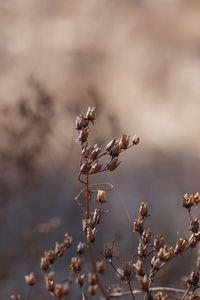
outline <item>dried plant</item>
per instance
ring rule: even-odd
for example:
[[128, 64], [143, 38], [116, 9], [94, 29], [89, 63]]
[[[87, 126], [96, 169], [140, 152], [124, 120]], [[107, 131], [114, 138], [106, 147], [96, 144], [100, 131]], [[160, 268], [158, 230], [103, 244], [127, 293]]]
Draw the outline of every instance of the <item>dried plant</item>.
[[[94, 245], [98, 236], [98, 228], [102, 222], [102, 215], [107, 212], [104, 207], [107, 202], [107, 193], [111, 191], [113, 187], [111, 183], [91, 183], [91, 177], [102, 172], [111, 172], [118, 168], [121, 162], [119, 158], [122, 152], [139, 144], [141, 139], [137, 136], [131, 137], [124, 133], [119, 139], [114, 138], [108, 143], [104, 151], [98, 144], [90, 145], [89, 142], [91, 128], [95, 121], [95, 107], [89, 107], [85, 115], [80, 115], [76, 120], [76, 128], [78, 135], [78, 140], [81, 146], [80, 166], [78, 178], [83, 187], [75, 199], [81, 210], [82, 214], [82, 226], [81, 230], [84, 236], [84, 240], [75, 245], [75, 251], [68, 268], [74, 274], [61, 283], [56, 283], [56, 274], [53, 269], [55, 261], [64, 254], [67, 249], [73, 246], [73, 237], [67, 233], [65, 234], [62, 242], [56, 242], [54, 249], [45, 251], [40, 265], [45, 275], [46, 288], [55, 299], [63, 299], [68, 295], [69, 299], [73, 299], [73, 285], [77, 285], [80, 289], [80, 299], [120, 299], [124, 297], [131, 299], [153, 299], [157, 300], [176, 299], [200, 299], [198, 295], [199, 283], [200, 261], [200, 251], [197, 255], [196, 266], [184, 280], [185, 289], [178, 289], [173, 287], [161, 286], [155, 286], [155, 280], [160, 271], [170, 262], [187, 251], [197, 247], [200, 240], [200, 227], [198, 218], [193, 217], [192, 209], [200, 203], [200, 194], [198, 193], [189, 195], [185, 194], [182, 201], [182, 206], [187, 210], [189, 218], [189, 237], [179, 237], [174, 245], [168, 245], [163, 234], [158, 234], [154, 235], [151, 229], [146, 227], [146, 219], [150, 217], [147, 203], [140, 203], [137, 217], [133, 221], [133, 230], [138, 236], [138, 243], [135, 256], [129, 257], [126, 261], [122, 261], [118, 257], [118, 264], [120, 267], [116, 265], [115, 248], [114, 242], [112, 242], [112, 246], [101, 249], [102, 260], [97, 260], [94, 250]], [[120, 279], [121, 284], [112, 284], [104, 281], [104, 276], [108, 265], [113, 269], [113, 278]], [[26, 283], [31, 287], [37, 282], [35, 275], [32, 273], [25, 276]], [[12, 299], [22, 299], [20, 295], [12, 295]]]

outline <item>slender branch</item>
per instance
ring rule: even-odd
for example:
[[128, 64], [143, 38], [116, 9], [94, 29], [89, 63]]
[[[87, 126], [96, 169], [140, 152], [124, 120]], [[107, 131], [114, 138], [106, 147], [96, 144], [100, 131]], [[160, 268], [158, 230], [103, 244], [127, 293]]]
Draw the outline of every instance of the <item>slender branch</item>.
[[[151, 293], [162, 292], [168, 292], [178, 294], [183, 294], [183, 295], [185, 294], [185, 290], [173, 288], [167, 287], [154, 287], [149, 289], [149, 290]], [[120, 292], [112, 293], [108, 296], [111, 298], [112, 297], [121, 297], [126, 296], [131, 294], [131, 292], [129, 291], [124, 291], [126, 292]], [[132, 290], [133, 294], [140, 294], [145, 292], [142, 290]], [[190, 292], [187, 293], [190, 294]]]
[[[97, 271], [96, 262], [94, 258], [93, 252], [92, 245], [90, 241], [88, 241], [88, 252], [92, 268], [97, 280], [98, 285], [101, 292], [105, 299], [107, 296], [106, 291], [104, 289], [102, 285]], [[89, 174], [87, 174], [86, 179], [86, 216], [89, 221], [90, 218], [90, 198], [89, 181]]]
[[135, 299], [132, 287], [130, 281], [127, 282], [127, 283], [129, 287], [131, 295], [133, 300], [135, 300]]
[[190, 288], [188, 288], [185, 292], [181, 299], [181, 300], [185, 300], [184, 299], [189, 292]]

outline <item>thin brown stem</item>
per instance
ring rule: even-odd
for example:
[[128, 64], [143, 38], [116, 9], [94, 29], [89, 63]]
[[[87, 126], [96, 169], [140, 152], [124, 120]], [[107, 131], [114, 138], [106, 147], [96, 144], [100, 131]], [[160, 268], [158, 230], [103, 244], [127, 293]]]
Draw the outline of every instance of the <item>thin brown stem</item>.
[[[105, 299], [106, 299], [107, 295], [105, 290], [104, 289], [102, 285], [97, 271], [96, 262], [94, 258], [92, 246], [92, 244], [89, 240], [88, 242], [88, 252], [92, 268], [97, 280], [97, 283], [101, 292]], [[91, 197], [89, 187], [89, 174], [87, 174], [86, 179], [86, 217], [89, 221], [90, 217], [90, 203]]]
[[131, 295], [133, 300], [135, 300], [134, 294], [132, 288], [130, 281], [127, 282], [127, 283], [129, 287]]

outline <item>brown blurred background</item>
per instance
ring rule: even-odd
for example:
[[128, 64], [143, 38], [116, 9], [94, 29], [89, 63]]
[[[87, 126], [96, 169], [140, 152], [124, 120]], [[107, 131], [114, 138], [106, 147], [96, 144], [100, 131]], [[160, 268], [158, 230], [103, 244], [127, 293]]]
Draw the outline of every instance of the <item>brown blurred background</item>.
[[[186, 214], [180, 204], [182, 194], [199, 192], [200, 158], [199, 120], [200, 120], [200, 0], [90, 0], [86, 1], [76, 0], [12, 0], [0, 2], [0, 204], [0, 232], [1, 236], [0, 259], [0, 289], [1, 299], [9, 299], [9, 295], [16, 292], [26, 295], [27, 291], [24, 281], [24, 274], [35, 271], [41, 283], [35, 290], [34, 299], [40, 300], [51, 299], [43, 288], [42, 275], [39, 270], [39, 261], [44, 249], [51, 249], [56, 241], [62, 240], [63, 234], [67, 232], [74, 234], [78, 243], [80, 223], [79, 211], [73, 199], [81, 187], [77, 180], [80, 148], [76, 141], [74, 126], [75, 116], [85, 111], [88, 105], [95, 105], [97, 110], [97, 121], [93, 137], [95, 141], [104, 145], [111, 138], [126, 133], [132, 135], [136, 134], [142, 137], [142, 144], [122, 157], [123, 162], [117, 171], [107, 175], [105, 179], [116, 185], [110, 196], [110, 217], [105, 216], [104, 227], [99, 231], [100, 242], [99, 247], [116, 238], [120, 256], [124, 258], [129, 254], [133, 254], [136, 238], [132, 233], [131, 222], [136, 214], [139, 201], [148, 201], [152, 217], [149, 223], [155, 231], [163, 232], [171, 243], [184, 232], [188, 230]], [[190, 272], [195, 254], [190, 253], [191, 262], [184, 267], [177, 264], [169, 267], [167, 279], [159, 279], [163, 284], [181, 285], [181, 276]], [[67, 272], [64, 266], [70, 263], [65, 256], [58, 267], [59, 280], [66, 277]], [[112, 225], [112, 231], [104, 230]]]

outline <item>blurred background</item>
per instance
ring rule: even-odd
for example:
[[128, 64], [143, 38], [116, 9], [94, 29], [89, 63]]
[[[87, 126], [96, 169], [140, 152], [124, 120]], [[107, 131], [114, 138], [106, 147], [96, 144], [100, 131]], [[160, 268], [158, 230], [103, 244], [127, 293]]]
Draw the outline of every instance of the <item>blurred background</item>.
[[[43, 276], [38, 267], [43, 251], [54, 247], [55, 241], [61, 241], [65, 232], [73, 234], [76, 242], [80, 241], [80, 212], [74, 201], [74, 197], [82, 187], [77, 180], [80, 149], [75, 130], [75, 116], [85, 112], [88, 105], [96, 105], [97, 118], [92, 136], [94, 141], [105, 146], [110, 139], [124, 133], [141, 136], [142, 143], [121, 156], [122, 163], [116, 172], [108, 173], [104, 179], [115, 185], [109, 196], [109, 215], [105, 215], [103, 225], [99, 231], [100, 244], [99, 249], [115, 240], [118, 254], [123, 259], [135, 253], [136, 237], [132, 231], [132, 222], [137, 213], [140, 200], [148, 203], [152, 218], [148, 225], [156, 232], [162, 232], [171, 244], [184, 233], [188, 235], [187, 214], [181, 206], [181, 198], [184, 193], [196, 193], [199, 189], [200, 167], [200, 146], [199, 131], [200, 109], [200, 0], [91, 0], [85, 1], [73, 0], [11, 0], [0, 2], [0, 207], [0, 233], [1, 237], [0, 258], [0, 289], [1, 299], [8, 299], [12, 293], [28, 294], [23, 275], [33, 271], [37, 274], [39, 284], [33, 291], [33, 298], [39, 300], [52, 299], [44, 288]], [[181, 277], [191, 271], [195, 260], [194, 252], [187, 255], [187, 266], [183, 266], [184, 258], [168, 268], [167, 275], [164, 279], [160, 275], [159, 282], [166, 285], [181, 286]], [[58, 281], [66, 278], [69, 260], [66, 256], [57, 266]]]

